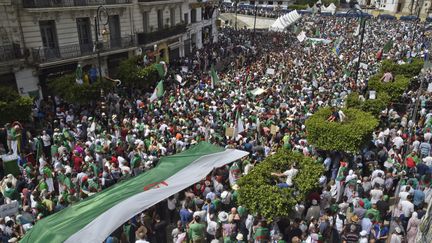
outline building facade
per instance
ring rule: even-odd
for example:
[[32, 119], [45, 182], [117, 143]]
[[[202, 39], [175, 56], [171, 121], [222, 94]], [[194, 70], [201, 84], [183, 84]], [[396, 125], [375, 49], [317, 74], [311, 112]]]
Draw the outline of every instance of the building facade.
[[420, 14], [420, 16], [424, 17], [429, 16], [432, 12], [432, 0], [360, 0], [359, 3], [363, 6], [373, 6], [377, 9], [385, 11], [391, 13], [399, 13], [405, 15], [416, 15]]
[[[258, 1], [250, 0], [239, 0], [239, 5], [245, 4], [248, 5], [257, 5], [261, 7], [276, 7], [287, 8], [288, 6], [289, 5], [294, 4], [295, 0], [291, 0], [273, 1], [267, 1], [269, 0], [262, 1], [256, 0]], [[235, 3], [235, 0], [225, 0], [224, 3], [233, 4]]]
[[[150, 51], [162, 56], [168, 61], [183, 57], [191, 52], [194, 47], [201, 48], [205, 42], [217, 41], [216, 19], [218, 14], [217, 7], [217, 1], [202, 3], [195, 0], [0, 0], [0, 85], [14, 86], [23, 95], [40, 96], [48, 80], [68, 72], [73, 72], [79, 63], [84, 69], [97, 66], [99, 59], [101, 63], [101, 69], [104, 76], [115, 78], [116, 69], [121, 61], [137, 54]], [[99, 19], [95, 19], [99, 8]], [[99, 52], [100, 59], [96, 57]], [[95, 31], [97, 25], [99, 29]]]

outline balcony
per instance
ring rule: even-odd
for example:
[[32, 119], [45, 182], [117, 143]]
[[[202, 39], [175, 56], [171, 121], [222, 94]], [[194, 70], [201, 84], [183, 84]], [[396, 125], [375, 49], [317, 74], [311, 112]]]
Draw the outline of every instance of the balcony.
[[185, 33], [186, 31], [186, 25], [182, 24], [172, 27], [148, 33], [137, 33], [137, 41], [139, 45], [145, 45], [154, 42], [181, 34]]
[[23, 7], [26, 8], [56, 8], [69, 7], [90, 6], [108, 5], [123, 4], [128, 4], [132, 3], [132, 0], [23, 0]]
[[9, 61], [18, 59], [23, 58], [22, 52], [21, 51], [20, 46], [21, 45], [13, 43], [15, 44], [0, 46], [0, 62], [9, 62]]
[[145, 6], [149, 6], [165, 4], [176, 4], [181, 3], [185, 0], [138, 0], [138, 3], [141, 5]]
[[[58, 61], [67, 59], [76, 58], [83, 56], [91, 55], [96, 54], [93, 44], [84, 45], [80, 43], [60, 46], [56, 48], [49, 48], [45, 47], [35, 48], [32, 49], [32, 53], [33, 59], [35, 63], [42, 63]], [[99, 53], [103, 53], [123, 49], [133, 47], [135, 46], [135, 40], [134, 36], [130, 36], [126, 37], [123, 37], [119, 39], [110, 40], [108, 43], [103, 43]]]

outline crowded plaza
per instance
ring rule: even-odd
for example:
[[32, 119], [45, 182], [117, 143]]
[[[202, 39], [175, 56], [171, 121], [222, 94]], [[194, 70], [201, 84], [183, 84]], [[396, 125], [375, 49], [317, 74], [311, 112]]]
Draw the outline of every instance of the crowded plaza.
[[[0, 218], [0, 242], [30, 242], [38, 225], [55, 217], [68, 208], [84, 204], [102, 193], [118, 189], [123, 184], [154, 170], [168, 158], [185, 153], [204, 143], [219, 147], [244, 151], [246, 155], [211, 171], [197, 182], [170, 195], [123, 222], [103, 241], [107, 243], [224, 242], [278, 242], [411, 243], [418, 242], [421, 220], [427, 217], [428, 202], [432, 199], [431, 181], [432, 167], [432, 108], [429, 88], [430, 74], [427, 70], [421, 74], [424, 81], [418, 85], [420, 78], [415, 77], [398, 102], [391, 102], [377, 115], [379, 124], [370, 135], [370, 141], [356, 151], [332, 151], [319, 148], [309, 141], [306, 121], [321, 108], [330, 107], [333, 112], [326, 122], [331, 123], [343, 122], [347, 97], [355, 92], [364, 97], [368, 96], [368, 80], [379, 72], [383, 61], [388, 60], [398, 64], [410, 63], [414, 58], [427, 61], [430, 44], [427, 33], [427, 23], [370, 17], [366, 19], [361, 58], [358, 57], [360, 40], [358, 19], [305, 13], [298, 21], [283, 32], [234, 28], [228, 24], [219, 30], [216, 42], [209, 42], [200, 49], [194, 49], [189, 56], [166, 63], [166, 77], [163, 83], [163, 94], [155, 96], [156, 83], [150, 90], [122, 90], [122, 83], [104, 94], [104, 108], [98, 103], [83, 105], [68, 103], [58, 96], [48, 96], [34, 103], [31, 126], [15, 120], [3, 125], [1, 141], [2, 159], [17, 155], [18, 174], [6, 174], [2, 162], [0, 205], [17, 204], [17, 213]], [[284, 216], [268, 218], [242, 204], [241, 183], [236, 183], [279, 150], [287, 150], [298, 153], [322, 165], [323, 170], [315, 187]], [[268, 175], [278, 182], [272, 185], [276, 191], [294, 187], [298, 169], [293, 165], [285, 171], [268, 171]], [[397, 75], [388, 71], [379, 80], [383, 83], [392, 82]], [[157, 61], [146, 57], [144, 63]], [[77, 220], [92, 216], [80, 215]], [[119, 221], [113, 217], [108, 221]]]

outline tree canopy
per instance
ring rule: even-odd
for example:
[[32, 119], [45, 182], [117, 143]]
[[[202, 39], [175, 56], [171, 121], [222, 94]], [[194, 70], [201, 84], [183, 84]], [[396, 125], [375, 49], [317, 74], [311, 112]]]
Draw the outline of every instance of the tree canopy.
[[[239, 179], [238, 183], [239, 187], [239, 204], [245, 207], [251, 212], [259, 215], [269, 220], [273, 220], [274, 218], [288, 216], [297, 202], [304, 200], [308, 194], [319, 185], [319, 179], [323, 171], [323, 166], [312, 158], [304, 156], [300, 153], [291, 151], [287, 149], [280, 149], [274, 154], [268, 157], [254, 168], [249, 174]], [[289, 169], [295, 163], [298, 173], [293, 180], [294, 186], [291, 188], [280, 188], [276, 185], [278, 182], [276, 177], [271, 175], [272, 172], [283, 172]]]

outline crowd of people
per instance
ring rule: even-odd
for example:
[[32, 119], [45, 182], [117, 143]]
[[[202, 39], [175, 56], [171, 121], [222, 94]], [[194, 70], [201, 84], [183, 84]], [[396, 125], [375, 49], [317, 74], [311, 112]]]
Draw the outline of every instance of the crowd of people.
[[[136, 90], [131, 93], [115, 91], [106, 94], [105, 107], [79, 106], [63, 102], [60, 97], [49, 97], [37, 103], [38, 122], [44, 128], [39, 131], [18, 123], [5, 125], [6, 140], [2, 143], [6, 153], [17, 154], [20, 173], [3, 175], [1, 204], [19, 202], [18, 213], [0, 219], [0, 237], [3, 242], [16, 242], [39, 220], [57, 212], [122, 180], [128, 179], [154, 167], [160, 157], [178, 153], [201, 141], [207, 141], [220, 146], [248, 151], [250, 155], [245, 159], [215, 170], [200, 182], [132, 218], [107, 238], [105, 242], [180, 242], [386, 242], [389, 238], [391, 243], [413, 242], [419, 229], [419, 223], [432, 196], [431, 185], [432, 159], [431, 137], [432, 111], [427, 107], [428, 93], [423, 94], [418, 122], [414, 123], [409, 116], [411, 109], [397, 109], [391, 105], [381, 113], [381, 123], [369, 145], [347, 162], [343, 154], [336, 151], [320, 151], [307, 141], [304, 121], [318, 109], [325, 106], [342, 107], [346, 96], [353, 91], [364, 92], [369, 77], [378, 71], [381, 59], [390, 59], [402, 63], [413, 57], [424, 58], [427, 39], [423, 34], [423, 23], [372, 19], [367, 22], [361, 68], [357, 81], [353, 77], [359, 42], [355, 34], [357, 24], [347, 25], [344, 18], [304, 15], [295, 27], [305, 32], [308, 37], [331, 40], [330, 44], [297, 40], [297, 33], [261, 32], [257, 34], [249, 30], [221, 29], [217, 43], [210, 43], [190, 56], [169, 64], [169, 77], [165, 81], [165, 95], [154, 102], [149, 102], [151, 94]], [[323, 163], [325, 172], [320, 180], [320, 188], [309, 195], [307, 202], [298, 202], [290, 218], [284, 219], [263, 219], [238, 203], [238, 185], [232, 179], [248, 173], [257, 164], [281, 147], [298, 151]], [[239, 117], [244, 123], [244, 131], [233, 137], [224, 136], [226, 128], [235, 126]], [[211, 81], [209, 71], [211, 66], [219, 66], [219, 82]], [[390, 39], [394, 42], [389, 51], [380, 58], [376, 55]], [[409, 90], [403, 95], [411, 102], [415, 103], [416, 93]], [[332, 51], [334, 41], [340, 42], [339, 53]], [[172, 74], [181, 74], [182, 82], [177, 82]], [[280, 128], [275, 134], [269, 132], [272, 125]], [[252, 92], [258, 89], [264, 90], [263, 95]], [[226, 66], [217, 65], [228, 61]]]

